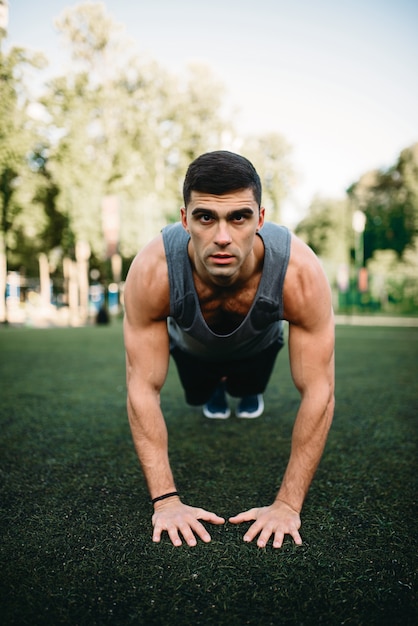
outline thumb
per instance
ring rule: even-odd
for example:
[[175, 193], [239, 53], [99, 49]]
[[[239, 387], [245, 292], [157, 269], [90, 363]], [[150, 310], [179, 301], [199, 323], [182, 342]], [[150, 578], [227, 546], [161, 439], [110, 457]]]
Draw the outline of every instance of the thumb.
[[257, 510], [259, 509], [254, 508], [241, 513], [240, 513], [235, 516], [229, 518], [229, 522], [236, 524], [244, 522], [249, 521], [255, 520], [257, 517]]
[[203, 509], [200, 509], [197, 518], [215, 524], [221, 524], [225, 523], [225, 519], [212, 512], [207, 511]]

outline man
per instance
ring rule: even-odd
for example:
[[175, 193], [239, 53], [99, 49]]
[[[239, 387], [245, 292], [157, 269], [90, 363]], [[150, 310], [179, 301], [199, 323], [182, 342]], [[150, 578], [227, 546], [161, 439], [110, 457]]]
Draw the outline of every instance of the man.
[[185, 504], [180, 499], [169, 463], [167, 430], [160, 406], [160, 393], [167, 375], [170, 351], [176, 363], [187, 400], [190, 404], [204, 404], [204, 415], [210, 418], [226, 418], [230, 415], [225, 392], [240, 399], [236, 414], [241, 417], [258, 417], [263, 411], [262, 396], [282, 344], [281, 319], [289, 321], [289, 353], [292, 378], [302, 397], [293, 428], [290, 458], [277, 496], [270, 505], [253, 508], [228, 519], [232, 523], [254, 521], [244, 536], [244, 542], [256, 539], [258, 547], [264, 547], [271, 537], [275, 548], [280, 548], [287, 533], [298, 544], [303, 543], [299, 533], [301, 508], [323, 451], [332, 419], [334, 404], [334, 326], [329, 286], [317, 258], [307, 246], [285, 228], [264, 222], [265, 210], [261, 205], [261, 183], [256, 171], [247, 159], [226, 150], [201, 155], [189, 166], [184, 183], [184, 206], [181, 210], [181, 224], [169, 226], [136, 256], [126, 280], [124, 330], [127, 359], [128, 413], [134, 444], [142, 466], [154, 506], [153, 541], [160, 541], [162, 532], [166, 530], [174, 546], [182, 545], [182, 538], [191, 546], [196, 545], [197, 537], [208, 543], [211, 538], [201, 520], [220, 525], [226, 521], [214, 513]]

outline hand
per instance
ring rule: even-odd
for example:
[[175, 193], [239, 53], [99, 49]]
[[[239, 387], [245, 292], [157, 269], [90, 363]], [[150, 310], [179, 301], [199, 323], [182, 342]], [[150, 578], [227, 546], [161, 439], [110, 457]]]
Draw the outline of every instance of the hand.
[[271, 536], [273, 536], [273, 548], [281, 548], [285, 534], [290, 534], [297, 545], [302, 545], [302, 540], [298, 531], [301, 525], [300, 514], [284, 502], [280, 501], [275, 501], [272, 505], [258, 508], [254, 508], [230, 518], [230, 522], [236, 524], [252, 520], [255, 520], [244, 536], [244, 542], [250, 542], [259, 534], [257, 542], [257, 546], [261, 548], [265, 547]]
[[161, 502], [156, 506], [152, 521], [154, 527], [152, 541], [159, 543], [162, 531], [167, 531], [173, 545], [178, 546], [183, 545], [179, 533], [180, 532], [186, 542], [190, 546], [194, 546], [197, 544], [196, 535], [206, 543], [210, 542], [211, 538], [205, 527], [198, 520], [202, 520], [219, 525], [225, 523], [225, 519], [203, 509], [190, 506], [184, 504], [179, 500], [167, 502]]

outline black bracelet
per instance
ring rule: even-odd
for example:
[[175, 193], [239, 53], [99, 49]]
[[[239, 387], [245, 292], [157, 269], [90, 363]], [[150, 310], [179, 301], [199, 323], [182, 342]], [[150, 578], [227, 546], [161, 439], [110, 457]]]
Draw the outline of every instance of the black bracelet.
[[173, 491], [173, 492], [168, 493], [157, 497], [151, 500], [151, 502], [153, 505], [157, 502], [173, 496], [179, 496], [179, 494], [177, 491]]

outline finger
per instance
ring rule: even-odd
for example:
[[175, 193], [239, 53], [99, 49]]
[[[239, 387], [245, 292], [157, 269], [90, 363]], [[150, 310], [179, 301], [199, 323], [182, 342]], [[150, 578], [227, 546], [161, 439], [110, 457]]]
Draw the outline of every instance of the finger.
[[161, 538], [161, 530], [159, 527], [155, 527], [153, 531], [152, 541], [158, 543], [160, 542]]
[[229, 522], [236, 524], [256, 519], [257, 515], [257, 510], [259, 510], [254, 508], [247, 511], [241, 513], [229, 518]]
[[196, 516], [198, 520], [199, 519], [218, 525], [226, 523], [224, 518], [219, 516], [214, 513], [207, 511], [201, 508]]
[[281, 531], [276, 531], [273, 542], [273, 548], [281, 548], [283, 543], [284, 537], [284, 533]]
[[170, 527], [167, 531], [171, 541], [173, 545], [177, 547], [182, 545], [182, 542], [178, 533], [178, 531], [176, 527]]
[[257, 541], [257, 546], [260, 548], [264, 548], [267, 544], [270, 538], [273, 533], [273, 530], [268, 528], [264, 528], [260, 534], [260, 535]]
[[252, 524], [245, 534], [243, 538], [244, 542], [251, 542], [258, 534], [261, 530], [262, 526], [260, 522], [254, 522], [256, 523]]
[[211, 541], [211, 537], [204, 525], [199, 522], [197, 520], [192, 523], [191, 524], [192, 529], [194, 532], [200, 539], [206, 543], [208, 543]]
[[302, 545], [303, 542], [298, 530], [296, 530], [290, 533], [296, 545]]
[[197, 543], [195, 535], [194, 535], [192, 530], [189, 525], [185, 524], [183, 524], [179, 529], [183, 537], [188, 545], [192, 547], [196, 545]]

